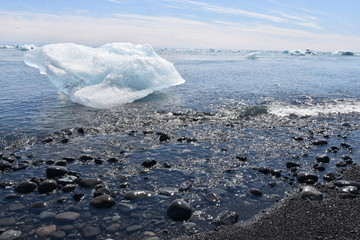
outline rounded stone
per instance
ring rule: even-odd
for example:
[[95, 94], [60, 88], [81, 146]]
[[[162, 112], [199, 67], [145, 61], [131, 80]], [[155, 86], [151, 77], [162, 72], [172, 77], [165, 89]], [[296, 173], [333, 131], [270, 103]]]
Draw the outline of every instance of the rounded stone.
[[236, 223], [238, 220], [238, 215], [234, 212], [232, 212], [228, 210], [224, 210], [215, 218], [214, 222], [218, 225], [230, 225]]
[[53, 233], [50, 235], [51, 240], [61, 240], [65, 238], [66, 234], [64, 231], [57, 231]]
[[316, 175], [304, 172], [300, 172], [298, 173], [297, 174], [298, 182], [300, 183], [313, 184], [317, 182], [318, 180], [318, 176], [316, 176]]
[[212, 192], [209, 193], [205, 195], [207, 196], [205, 196], [208, 201], [215, 202], [220, 202], [221, 200], [221, 196], [220, 198], [219, 194]]
[[58, 185], [56, 181], [52, 180], [46, 180], [42, 182], [41, 182], [39, 186], [38, 187], [38, 191], [40, 194], [44, 194], [49, 193], [53, 191], [58, 188]]
[[305, 186], [302, 191], [300, 195], [302, 199], [317, 200], [322, 200], [323, 198], [323, 194], [319, 191], [314, 188], [309, 186]]
[[115, 204], [115, 200], [110, 196], [106, 194], [93, 198], [91, 201], [91, 205], [97, 208], [110, 208]]
[[82, 230], [82, 235], [85, 239], [88, 238], [93, 238], [97, 236], [101, 233], [101, 231], [100, 227], [96, 226], [85, 226]]
[[60, 222], [66, 222], [68, 223], [73, 222], [79, 218], [80, 216], [80, 214], [75, 212], [62, 212], [64, 213], [60, 213], [55, 216], [55, 220], [56, 220]]
[[31, 209], [34, 211], [42, 211], [48, 208], [49, 206], [50, 205], [46, 202], [38, 201], [40, 202], [37, 202], [31, 205]]
[[152, 193], [151, 192], [143, 191], [130, 191], [128, 192], [124, 195], [124, 197], [125, 199], [130, 200], [134, 200], [143, 198], [152, 196]]
[[54, 219], [56, 215], [55, 213], [47, 211], [44, 211], [39, 214], [39, 219], [43, 221], [48, 221]]
[[155, 160], [146, 160], [142, 163], [142, 167], [143, 166], [147, 168], [149, 168], [157, 164], [157, 161]]
[[187, 220], [191, 217], [192, 213], [192, 211], [191, 207], [188, 203], [183, 200], [179, 199], [175, 199], [170, 205], [167, 210], [167, 214], [172, 220], [179, 221], [183, 221]]
[[339, 190], [343, 193], [354, 194], [357, 194], [355, 195], [359, 194], [359, 188], [355, 186], [346, 186], [344, 187], [343, 187]]
[[106, 227], [106, 232], [111, 233], [111, 234], [114, 233], [118, 232], [120, 230], [121, 226], [120, 224], [115, 223], [113, 224], [109, 225], [111, 226]]
[[34, 182], [28, 181], [24, 181], [26, 182], [21, 182], [16, 188], [15, 190], [19, 193], [30, 193], [34, 191], [37, 187], [37, 186]]
[[67, 168], [60, 166], [51, 166], [46, 169], [46, 174], [48, 178], [62, 177], [63, 176], [67, 174], [68, 172]]
[[16, 223], [16, 219], [14, 217], [10, 217], [8, 218], [1, 218], [0, 221], [0, 227], [11, 226], [15, 225]]
[[17, 239], [21, 237], [22, 233], [21, 231], [13, 230], [14, 229], [10, 229], [0, 234], [0, 240], [13, 240]]
[[250, 194], [254, 196], [261, 196], [263, 194], [261, 190], [255, 188], [251, 188], [250, 190], [249, 188], [249, 192], [248, 190], [249, 194]]
[[86, 178], [88, 179], [84, 179], [80, 181], [79, 185], [82, 187], [92, 187], [102, 183], [102, 180], [98, 178]]
[[0, 160], [0, 170], [2, 171], [7, 169], [11, 169], [12, 167], [12, 166], [9, 162], [4, 160]]
[[36, 232], [38, 236], [43, 238], [48, 236], [53, 233], [56, 232], [56, 225], [51, 225], [47, 226], [41, 227], [36, 230]]
[[317, 156], [316, 159], [318, 162], [325, 163], [329, 163], [330, 161], [330, 157], [326, 155], [320, 155], [322, 156]]

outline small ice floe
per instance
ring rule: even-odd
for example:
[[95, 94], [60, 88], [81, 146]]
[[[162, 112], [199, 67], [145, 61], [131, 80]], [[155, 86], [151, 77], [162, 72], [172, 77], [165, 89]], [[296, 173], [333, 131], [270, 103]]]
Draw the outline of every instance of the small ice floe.
[[246, 59], [249, 59], [254, 60], [258, 59], [258, 55], [257, 57], [258, 52], [253, 52], [255, 53], [251, 53], [247, 55], [246, 54]]
[[303, 52], [299, 50], [292, 50], [289, 54], [289, 55], [296, 56], [304, 56], [307, 55]]
[[350, 51], [346, 51], [341, 50], [337, 51], [336, 51], [331, 54], [336, 55], [349, 56], [353, 56], [354, 54], [354, 53]]

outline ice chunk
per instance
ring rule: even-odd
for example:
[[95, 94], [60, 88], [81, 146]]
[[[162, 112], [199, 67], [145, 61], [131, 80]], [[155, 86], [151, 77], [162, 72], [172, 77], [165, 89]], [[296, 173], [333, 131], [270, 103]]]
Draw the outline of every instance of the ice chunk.
[[350, 56], [353, 56], [354, 54], [354, 53], [350, 51], [346, 51], [338, 50], [340, 51], [336, 51], [331, 54], [336, 55]]
[[95, 48], [69, 43], [63, 43], [59, 44], [52, 44], [37, 48], [24, 56], [24, 61], [27, 65], [39, 69], [40, 73], [46, 75], [53, 84], [60, 90], [66, 94], [75, 102], [88, 106], [96, 108], [108, 108], [129, 103], [146, 96], [154, 91], [181, 84], [185, 82], [173, 65], [173, 64], [157, 55], [151, 46], [147, 44], [143, 45], [134, 45], [130, 43], [116, 43], [106, 44], [100, 47]]
[[255, 53], [251, 53], [247, 55], [246, 54], [246, 59], [255, 60], [259, 57], [257, 57], [258, 52], [253, 52]]
[[289, 53], [289, 54], [295, 56], [305, 56], [305, 53], [299, 50], [294, 50]]

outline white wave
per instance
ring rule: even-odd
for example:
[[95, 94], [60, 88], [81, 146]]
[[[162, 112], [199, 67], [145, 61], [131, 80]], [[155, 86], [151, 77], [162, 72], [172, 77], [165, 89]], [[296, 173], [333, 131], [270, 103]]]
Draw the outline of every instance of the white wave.
[[337, 114], [360, 113], [360, 102], [341, 102], [337, 103], [329, 103], [313, 105], [302, 105], [298, 106], [292, 105], [288, 105], [281, 103], [273, 103], [268, 106], [268, 113], [278, 116], [283, 117], [294, 115], [299, 116], [315, 116], [322, 115]]
[[61, 44], [52, 44], [37, 48], [24, 56], [24, 61], [27, 65], [39, 69], [40, 73], [46, 75], [52, 83], [71, 98], [75, 102], [88, 106], [96, 108], [109, 108], [131, 102], [146, 96], [154, 91], [184, 83], [185, 81], [176, 70], [173, 64], [158, 56], [150, 45], [134, 45], [130, 43], [113, 43], [104, 45], [98, 48], [94, 48], [70, 43], [63, 43]]

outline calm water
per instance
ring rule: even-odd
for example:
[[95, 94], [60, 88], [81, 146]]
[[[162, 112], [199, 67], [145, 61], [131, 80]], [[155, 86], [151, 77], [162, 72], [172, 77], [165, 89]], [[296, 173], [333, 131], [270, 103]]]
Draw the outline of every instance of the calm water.
[[[212, 222], [220, 211], [229, 210], [238, 213], [240, 221], [246, 221], [281, 198], [297, 184], [290, 170], [285, 167], [285, 162], [292, 161], [301, 164], [299, 170], [311, 172], [321, 177], [326, 173], [337, 170], [335, 164], [340, 161], [342, 155], [349, 155], [355, 160], [359, 156], [360, 76], [360, 56], [341, 56], [329, 54], [321, 54], [312, 56], [292, 56], [278, 52], [257, 52], [257, 59], [247, 59], [247, 52], [192, 50], [158, 50], [160, 55], [173, 63], [186, 82], [182, 85], [154, 93], [143, 99], [117, 108], [104, 110], [86, 107], [72, 102], [35, 69], [26, 66], [22, 61], [24, 52], [16, 50], [0, 50], [0, 151], [4, 157], [17, 158], [15, 163], [25, 163], [28, 167], [24, 170], [2, 173], [0, 181], [16, 184], [36, 176], [45, 179], [46, 163], [36, 166], [31, 163], [38, 160], [61, 160], [65, 157], [77, 158], [85, 154], [104, 161], [101, 165], [77, 160], [67, 165], [68, 169], [79, 173], [82, 178], [99, 177], [110, 191], [114, 193], [117, 204], [110, 210], [98, 210], [89, 205], [92, 195], [92, 189], [77, 187], [74, 192], [64, 193], [60, 190], [45, 196], [35, 192], [13, 200], [2, 198], [15, 193], [14, 187], [0, 189], [2, 208], [0, 218], [15, 217], [18, 223], [10, 228], [22, 231], [22, 239], [34, 237], [28, 226], [36, 229], [44, 225], [50, 225], [54, 220], [44, 223], [39, 217], [39, 213], [28, 210], [33, 202], [44, 201], [50, 204], [46, 211], [57, 213], [67, 210], [75, 211], [81, 214], [81, 218], [66, 234], [68, 239], [81, 238], [84, 225], [99, 226], [101, 231], [97, 239], [143, 239], [147, 230], [153, 232], [162, 239], [170, 239], [182, 235], [214, 229]], [[172, 200], [179, 198], [184, 199], [192, 205], [193, 213], [188, 225], [172, 221], [166, 216], [166, 210]], [[123, 196], [127, 191], [144, 190], [152, 193], [152, 197], [135, 200], [126, 200]], [[314, 170], [315, 156], [328, 154], [332, 162], [324, 165], [325, 171]], [[258, 167], [274, 168], [281, 173], [281, 178], [259, 173]], [[140, 164], [145, 160], [157, 160], [157, 165], [148, 171]], [[261, 197], [251, 196], [248, 192], [249, 188], [258, 188], [264, 193]], [[169, 134], [170, 142], [160, 143], [158, 133]], [[179, 192], [179, 185], [187, 181], [192, 187], [187, 191]], [[326, 139], [328, 144], [320, 147], [314, 146], [312, 142], [319, 139]], [[119, 228], [114, 234], [105, 229], [112, 224], [118, 224]], [[84, 194], [84, 200], [76, 201], [71, 197], [76, 193]], [[105, 160], [114, 157], [121, 162], [113, 165]], [[340, 147], [344, 142], [353, 146], [352, 150]], [[22, 204], [24, 208], [13, 210], [13, 204]], [[217, 201], [211, 201], [209, 193], [218, 196]], [[59, 197], [66, 197], [65, 203], [56, 203]], [[336, 153], [328, 151], [330, 147], [339, 147]], [[239, 161], [238, 156], [246, 156], [246, 161]], [[197, 141], [180, 141], [183, 137]], [[139, 229], [134, 232], [130, 228], [138, 225]], [[293, 137], [301, 137], [303, 141], [295, 141]], [[269, 182], [276, 183], [275, 187], [268, 187]], [[65, 138], [70, 141], [66, 144], [60, 142]], [[129, 188], [119, 187], [124, 183], [128, 184]], [[53, 139], [51, 143], [43, 143], [47, 139]]]

